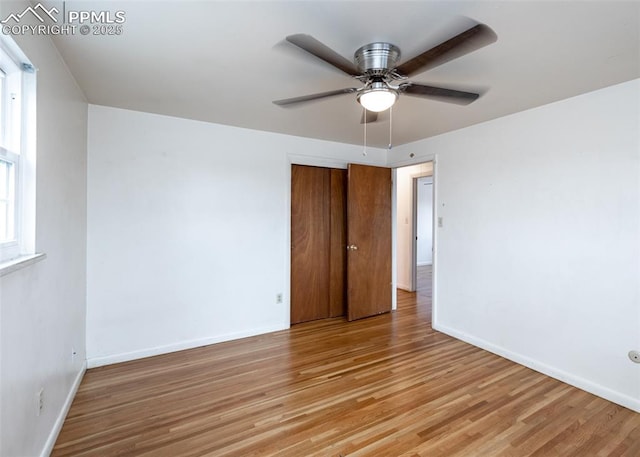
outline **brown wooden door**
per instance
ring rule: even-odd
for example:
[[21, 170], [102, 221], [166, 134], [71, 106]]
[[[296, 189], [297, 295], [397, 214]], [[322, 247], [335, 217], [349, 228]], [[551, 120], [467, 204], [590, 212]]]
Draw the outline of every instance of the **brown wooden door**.
[[292, 166], [291, 218], [291, 324], [327, 317], [327, 293], [329, 286], [329, 240], [330, 220], [326, 216], [329, 204], [328, 184], [329, 176], [321, 168], [302, 166]]
[[306, 166], [292, 165], [291, 207], [291, 324], [314, 320], [345, 315], [346, 304], [346, 170]]
[[347, 238], [347, 276], [348, 288], [347, 297], [348, 321], [391, 311], [392, 298], [391, 273], [391, 170], [387, 168], [350, 164], [348, 169]]

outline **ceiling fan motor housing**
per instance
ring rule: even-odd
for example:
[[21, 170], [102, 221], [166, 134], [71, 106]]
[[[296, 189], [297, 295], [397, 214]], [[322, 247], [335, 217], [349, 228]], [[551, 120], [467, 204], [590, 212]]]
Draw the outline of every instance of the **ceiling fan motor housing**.
[[400, 49], [396, 46], [392, 44], [384, 42], [375, 42], [363, 46], [355, 52], [354, 59], [359, 71], [370, 76], [384, 76], [396, 67], [396, 64], [400, 57]]

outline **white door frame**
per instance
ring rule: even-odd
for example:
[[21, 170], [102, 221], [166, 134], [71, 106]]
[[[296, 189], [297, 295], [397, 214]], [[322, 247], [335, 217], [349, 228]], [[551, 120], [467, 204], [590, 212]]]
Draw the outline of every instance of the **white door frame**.
[[[392, 190], [392, 212], [393, 216], [392, 227], [392, 262], [393, 286], [394, 291], [398, 286], [398, 272], [400, 268], [406, 267], [406, 263], [398, 265], [398, 234], [400, 229], [398, 226], [398, 213], [399, 197], [397, 191], [400, 184], [398, 181], [398, 170], [402, 168], [417, 166], [431, 163], [434, 165], [428, 168], [435, 169], [435, 157], [429, 157], [418, 163], [406, 163], [393, 165], [393, 176], [394, 184]], [[412, 192], [409, 197], [412, 201], [412, 208], [408, 209], [407, 215], [411, 220], [411, 235], [414, 241], [409, 243], [409, 261], [414, 265], [409, 265], [409, 274], [405, 281], [402, 288], [409, 291], [415, 291], [416, 287], [415, 281], [416, 275], [415, 267], [416, 251], [415, 239], [417, 226], [416, 225], [416, 201], [415, 194], [417, 190], [416, 178], [434, 176], [433, 189], [433, 204], [435, 205], [435, 171], [429, 170], [415, 171], [407, 176], [412, 180], [413, 189], [408, 192]], [[433, 249], [435, 255], [435, 234], [434, 232]], [[433, 217], [435, 217], [435, 206], [433, 207]], [[433, 268], [435, 269], [435, 259]], [[395, 309], [395, 299], [393, 309]]]

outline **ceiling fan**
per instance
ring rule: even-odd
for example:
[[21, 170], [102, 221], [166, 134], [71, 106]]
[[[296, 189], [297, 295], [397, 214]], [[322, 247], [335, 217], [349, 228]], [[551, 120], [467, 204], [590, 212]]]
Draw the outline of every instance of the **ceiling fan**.
[[355, 52], [353, 63], [309, 35], [299, 34], [287, 36], [287, 41], [316, 57], [335, 67], [364, 84], [358, 88], [353, 87], [273, 101], [275, 105], [286, 106], [339, 95], [355, 93], [357, 100], [366, 110], [363, 116], [363, 122], [374, 122], [377, 118], [377, 114], [391, 107], [397, 100], [400, 94], [433, 99], [462, 105], [466, 105], [476, 100], [480, 94], [421, 84], [408, 81], [409, 77], [432, 68], [481, 48], [496, 41], [497, 37], [491, 28], [483, 24], [478, 24], [399, 65], [396, 65], [401, 56], [400, 49], [391, 43], [383, 42], [375, 42], [362, 46]]

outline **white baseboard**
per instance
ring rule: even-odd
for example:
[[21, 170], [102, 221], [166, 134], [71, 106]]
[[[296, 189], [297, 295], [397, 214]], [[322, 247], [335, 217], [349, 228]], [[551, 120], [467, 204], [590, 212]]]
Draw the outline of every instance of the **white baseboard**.
[[63, 426], [64, 422], [72, 404], [87, 368], [87, 365], [85, 361], [76, 377], [67, 396], [59, 414], [49, 435], [41, 454], [41, 457], [49, 457], [55, 445], [58, 436]]
[[123, 353], [97, 357], [88, 357], [87, 362], [87, 367], [92, 368], [124, 362], [185, 350], [238, 339], [282, 330], [289, 328], [288, 326], [278, 325], [274, 325], [245, 331], [192, 340], [178, 342], [172, 344], [154, 347]]
[[424, 262], [417, 262], [417, 266], [428, 266], [432, 265], [432, 261], [428, 261]]
[[548, 365], [520, 354], [510, 351], [504, 348], [457, 330], [434, 322], [432, 327], [436, 330], [490, 352], [525, 366], [546, 375], [625, 407], [640, 413], [640, 400], [610, 389], [580, 377]]
[[398, 283], [396, 286], [396, 288], [401, 289], [408, 292], [413, 292], [409, 286], [407, 285]]

